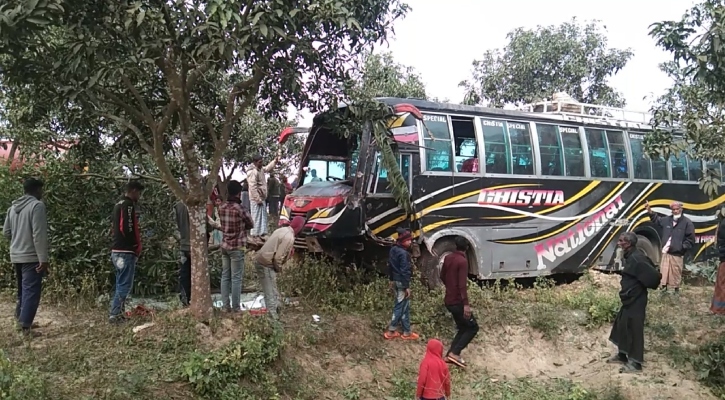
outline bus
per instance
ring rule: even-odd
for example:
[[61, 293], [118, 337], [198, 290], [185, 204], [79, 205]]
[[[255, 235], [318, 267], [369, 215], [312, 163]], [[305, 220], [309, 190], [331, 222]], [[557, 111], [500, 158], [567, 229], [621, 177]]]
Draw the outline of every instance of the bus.
[[460, 236], [468, 241], [469, 276], [481, 280], [508, 279], [582, 272], [588, 268], [615, 270], [622, 265], [616, 242], [620, 233], [633, 230], [639, 237], [638, 246], [658, 265], [662, 241], [658, 229], [651, 223], [644, 206], [647, 200], [654, 211], [668, 216], [671, 201], [683, 202], [685, 215], [695, 224], [697, 245], [686, 256], [686, 262], [705, 260], [714, 256], [712, 246], [717, 222], [716, 213], [725, 196], [710, 200], [697, 186], [704, 167], [722, 170], [720, 163], [706, 164], [681, 154], [668, 159], [651, 159], [644, 151], [643, 141], [650, 128], [646, 114], [588, 104], [555, 102], [543, 102], [509, 110], [393, 98], [378, 98], [387, 106], [412, 105], [421, 113], [399, 112], [387, 123], [393, 133], [398, 167], [409, 188], [413, 210], [406, 212], [394, 198], [388, 183], [388, 172], [381, 166], [379, 145], [372, 141], [368, 128], [344, 136], [326, 119], [326, 113], [316, 116], [307, 137], [298, 174], [299, 186], [285, 199], [280, 223], [302, 214], [308, 221], [294, 246], [302, 251], [323, 254], [359, 265], [385, 267], [388, 250], [402, 227], [411, 230], [419, 247], [412, 252], [428, 286], [439, 286], [438, 272], [445, 256], [455, 250], [453, 238]]

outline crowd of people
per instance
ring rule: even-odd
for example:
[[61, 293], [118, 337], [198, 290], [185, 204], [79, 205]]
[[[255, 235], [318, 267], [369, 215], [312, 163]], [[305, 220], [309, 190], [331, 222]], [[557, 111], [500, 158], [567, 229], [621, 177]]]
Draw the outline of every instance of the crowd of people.
[[[264, 166], [261, 157], [255, 155], [245, 183], [233, 180], [228, 182], [226, 199], [218, 204], [218, 220], [207, 214], [206, 228], [208, 241], [213, 230], [221, 230], [222, 275], [220, 282], [224, 312], [239, 312], [244, 272], [244, 259], [249, 237], [261, 238], [262, 242], [254, 257], [255, 271], [261, 285], [268, 315], [277, 321], [280, 306], [276, 275], [292, 253], [294, 241], [306, 222], [303, 217], [295, 217], [287, 224], [267, 235], [267, 212], [279, 211], [279, 202], [291, 188], [284, 177], [267, 179], [266, 174], [274, 168], [277, 159]], [[683, 213], [683, 204], [674, 201], [670, 206], [670, 215], [664, 216], [656, 213], [645, 203], [651, 222], [659, 228], [663, 243], [659, 270], [647, 254], [637, 247], [638, 237], [634, 232], [624, 232], [617, 241], [622, 252], [623, 266], [618, 272], [621, 276], [620, 309], [614, 321], [609, 339], [618, 350], [607, 362], [622, 364], [620, 373], [641, 373], [644, 360], [644, 330], [649, 290], [660, 288], [663, 294], [679, 295], [685, 256], [696, 244], [694, 225]], [[17, 304], [15, 316], [22, 334], [33, 337], [34, 320], [42, 294], [42, 282], [49, 269], [49, 243], [46, 210], [43, 201], [43, 181], [30, 177], [23, 184], [24, 195], [14, 201], [6, 214], [2, 233], [10, 241], [10, 258], [17, 276]], [[417, 398], [427, 400], [446, 398], [450, 393], [450, 376], [447, 364], [465, 368], [467, 364], [460, 355], [478, 333], [479, 327], [468, 299], [468, 241], [458, 236], [454, 240], [456, 249], [444, 259], [439, 277], [445, 287], [444, 304], [458, 329], [445, 355], [440, 340], [430, 340], [420, 367]], [[136, 262], [143, 251], [137, 209], [144, 187], [139, 181], [129, 181], [124, 196], [113, 207], [111, 260], [115, 273], [115, 288], [109, 309], [109, 322], [116, 323], [125, 322], [125, 302], [132, 289]], [[385, 339], [417, 340], [420, 336], [412, 331], [410, 315], [411, 285], [413, 268], [410, 250], [413, 239], [411, 231], [399, 228], [396, 241], [389, 251], [388, 270], [393, 302], [392, 317], [384, 334]], [[180, 249], [179, 297], [183, 306], [191, 302], [191, 255], [189, 211], [182, 202], [177, 202], [173, 209]], [[716, 246], [720, 262], [710, 310], [714, 315], [725, 315], [725, 213], [721, 212], [716, 234]], [[248, 194], [251, 209], [245, 205], [244, 192]]]

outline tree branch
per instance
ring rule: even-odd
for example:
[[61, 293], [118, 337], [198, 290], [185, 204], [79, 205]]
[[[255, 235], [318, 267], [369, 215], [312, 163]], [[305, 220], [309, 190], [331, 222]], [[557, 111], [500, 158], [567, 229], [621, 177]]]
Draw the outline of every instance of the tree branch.
[[141, 146], [145, 151], [151, 155], [155, 154], [152, 146], [146, 141], [140, 129], [134, 124], [124, 119], [114, 115], [107, 113], [100, 113], [101, 116], [109, 119], [124, 126], [134, 132], [139, 140]]
[[154, 134], [157, 130], [157, 126], [154, 120], [154, 116], [141, 95], [130, 80], [125, 74], [121, 74], [121, 78], [123, 82], [127, 89], [131, 92], [133, 96], [136, 100], [141, 108], [142, 115], [143, 119], [149, 127]]
[[104, 102], [118, 106], [122, 108], [130, 114], [135, 117], [141, 120], [144, 120], [142, 112], [136, 109], [130, 105], [126, 102], [122, 101], [119, 97], [110, 91], [102, 87], [98, 86], [95, 88], [102, 94], [110, 99], [110, 100], [99, 99], [98, 97], [91, 95], [88, 96], [92, 99], [100, 100]]
[[127, 181], [136, 177], [142, 179], [149, 180], [161, 183], [167, 183], [163, 179], [156, 177], [134, 173], [129, 176], [109, 176], [100, 174], [92, 173], [82, 173], [80, 174], [64, 174], [67, 176], [72, 176], [95, 177], [110, 180]]

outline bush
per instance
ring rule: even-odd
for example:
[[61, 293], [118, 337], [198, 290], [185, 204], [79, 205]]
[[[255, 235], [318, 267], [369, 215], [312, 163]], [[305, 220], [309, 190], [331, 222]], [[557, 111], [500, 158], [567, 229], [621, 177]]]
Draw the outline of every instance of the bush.
[[[114, 205], [122, 195], [125, 180], [121, 179], [122, 167], [109, 155], [88, 163], [88, 172], [84, 175], [77, 167], [79, 162], [70, 151], [62, 158], [48, 157], [40, 167], [24, 166], [22, 170], [11, 172], [7, 166], [0, 166], [0, 185], [4, 188], [0, 195], [0, 213], [6, 212], [12, 201], [22, 195], [22, 181], [29, 176], [39, 177], [45, 181], [44, 201], [47, 206], [51, 247], [51, 273], [47, 281], [46, 292], [61, 298], [76, 295], [94, 295], [103, 290], [108, 290], [114, 278], [110, 262], [110, 216]], [[164, 293], [175, 285], [176, 258], [169, 240], [172, 236], [173, 222], [171, 215], [174, 199], [160, 182], [145, 181], [146, 189], [140, 205], [140, 216], [144, 249], [136, 275], [135, 294], [143, 295]], [[0, 243], [0, 268], [0, 287], [15, 287], [15, 276], [13, 270], [9, 265], [9, 244], [3, 239]]]
[[712, 342], [704, 344], [700, 347], [698, 353], [691, 360], [693, 367], [697, 373], [700, 380], [717, 392], [716, 394], [725, 396], [725, 338], [722, 337]]
[[34, 368], [23, 368], [11, 363], [2, 350], [0, 350], [0, 399], [15, 400], [36, 400], [51, 399], [47, 386], [45, 381], [41, 379], [38, 371]]
[[184, 364], [181, 374], [183, 379], [191, 384], [194, 391], [199, 395], [210, 399], [231, 400], [261, 398], [268, 398], [277, 392], [275, 374], [270, 369], [279, 357], [283, 344], [283, 337], [279, 330], [266, 325], [245, 332], [242, 338], [210, 353], [202, 353], [194, 352]]
[[572, 309], [581, 309], [587, 312], [588, 325], [594, 327], [609, 323], [613, 321], [621, 306], [621, 302], [616, 293], [602, 293], [591, 287], [585, 289], [575, 294], [567, 294], [563, 300], [563, 305]]

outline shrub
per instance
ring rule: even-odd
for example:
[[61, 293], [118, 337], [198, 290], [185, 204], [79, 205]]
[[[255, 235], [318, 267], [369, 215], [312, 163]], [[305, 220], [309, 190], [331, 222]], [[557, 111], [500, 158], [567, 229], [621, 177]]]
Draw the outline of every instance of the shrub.
[[34, 368], [24, 368], [11, 363], [11, 362], [0, 349], [0, 399], [15, 400], [36, 400], [51, 399], [46, 383], [40, 376], [39, 372]]

